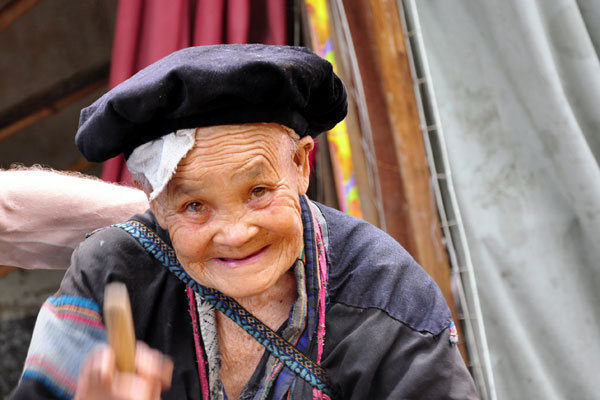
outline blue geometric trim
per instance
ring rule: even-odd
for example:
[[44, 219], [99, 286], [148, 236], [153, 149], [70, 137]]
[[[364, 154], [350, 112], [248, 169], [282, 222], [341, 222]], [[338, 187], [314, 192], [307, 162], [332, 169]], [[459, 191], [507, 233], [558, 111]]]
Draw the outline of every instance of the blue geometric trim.
[[234, 299], [221, 293], [217, 290], [202, 286], [189, 276], [177, 260], [174, 250], [168, 245], [153, 231], [138, 221], [131, 220], [113, 225], [113, 226], [124, 230], [137, 240], [146, 251], [165, 266], [172, 273], [206, 301], [220, 311], [243, 329], [295, 373], [311, 385], [329, 396], [333, 397], [328, 374], [317, 364], [251, 314]]

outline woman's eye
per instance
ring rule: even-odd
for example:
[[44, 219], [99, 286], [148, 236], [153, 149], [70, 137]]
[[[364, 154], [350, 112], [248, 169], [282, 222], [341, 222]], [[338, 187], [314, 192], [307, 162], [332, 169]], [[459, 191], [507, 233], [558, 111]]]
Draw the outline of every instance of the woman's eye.
[[187, 210], [194, 212], [200, 212], [204, 211], [206, 207], [203, 203], [197, 202], [191, 202], [193, 203], [189, 203], [186, 207]]
[[252, 190], [252, 197], [255, 198], [259, 198], [265, 195], [267, 191], [265, 187], [257, 187]]

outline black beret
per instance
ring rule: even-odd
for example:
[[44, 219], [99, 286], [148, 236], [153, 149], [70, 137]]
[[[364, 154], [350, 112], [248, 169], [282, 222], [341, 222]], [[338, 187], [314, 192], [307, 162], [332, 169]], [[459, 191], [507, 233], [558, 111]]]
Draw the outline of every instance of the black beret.
[[344, 118], [347, 112], [347, 100], [344, 85], [333, 71], [331, 64], [305, 48], [298, 47], [252, 44], [248, 45], [222, 45], [191, 47], [173, 53], [140, 71], [108, 92], [88, 107], [81, 111], [76, 143], [79, 149], [88, 160], [96, 162], [104, 161], [121, 153], [128, 155], [138, 146], [179, 129], [216, 125], [258, 122], [276, 122], [293, 129], [301, 136], [314, 136], [333, 127]]

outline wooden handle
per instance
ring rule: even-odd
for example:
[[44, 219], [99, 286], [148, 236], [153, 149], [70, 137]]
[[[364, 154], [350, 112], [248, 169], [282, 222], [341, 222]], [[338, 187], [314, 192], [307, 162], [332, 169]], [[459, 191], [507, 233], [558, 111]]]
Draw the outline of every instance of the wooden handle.
[[104, 302], [104, 318], [107, 329], [108, 339], [110, 345], [115, 353], [117, 369], [122, 372], [126, 372], [135, 373], [135, 349], [136, 341], [128, 292], [126, 286], [120, 282], [112, 282], [107, 285], [105, 289]]

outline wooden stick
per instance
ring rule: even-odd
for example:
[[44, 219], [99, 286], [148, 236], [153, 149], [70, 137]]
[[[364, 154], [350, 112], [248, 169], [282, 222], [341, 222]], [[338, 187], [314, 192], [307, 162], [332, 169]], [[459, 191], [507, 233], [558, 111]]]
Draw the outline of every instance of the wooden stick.
[[117, 369], [122, 372], [126, 372], [135, 373], [135, 335], [129, 298], [126, 286], [120, 282], [112, 282], [107, 285], [105, 289], [104, 304], [104, 318], [107, 329], [109, 343], [115, 353]]
[[103, 62], [85, 70], [78, 72], [69, 78], [59, 82], [48, 89], [33, 95], [6, 110], [0, 111], [0, 140], [3, 140], [19, 132], [33, 124], [56, 113], [82, 98], [107, 85], [110, 66], [108, 62]]

